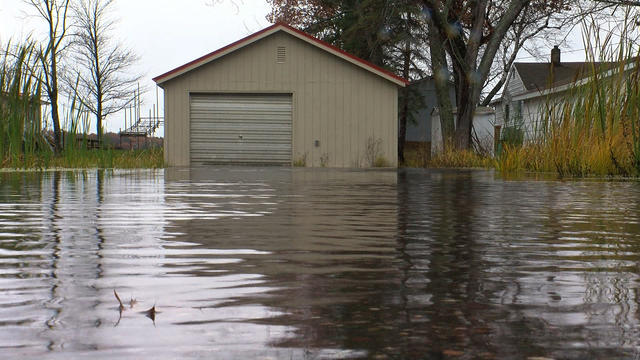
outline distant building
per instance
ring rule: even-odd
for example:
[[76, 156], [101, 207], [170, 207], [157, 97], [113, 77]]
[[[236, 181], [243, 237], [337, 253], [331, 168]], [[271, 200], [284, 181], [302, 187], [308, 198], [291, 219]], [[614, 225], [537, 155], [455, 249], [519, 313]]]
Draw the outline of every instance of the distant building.
[[[412, 82], [409, 87], [420, 96], [422, 103], [417, 107], [413, 109], [412, 114], [416, 122], [407, 121], [406, 138], [407, 143], [428, 143], [432, 141], [431, 131], [432, 127], [432, 112], [437, 106], [437, 99], [434, 80], [431, 76], [423, 79]], [[449, 95], [452, 105], [455, 105], [455, 89], [452, 83], [450, 86]]]
[[406, 80], [287, 25], [276, 24], [155, 78], [155, 82], [164, 89], [165, 115], [165, 160], [169, 166], [183, 166], [209, 164], [263, 164], [341, 167], [367, 167], [379, 164], [397, 167], [398, 88], [408, 85]]
[[611, 62], [561, 62], [561, 50], [556, 45], [551, 52], [550, 62], [539, 63], [530, 63], [518, 62], [514, 63], [511, 69], [502, 95], [500, 99], [492, 103], [496, 110], [496, 123], [504, 128], [517, 128], [522, 130], [522, 136], [525, 141], [533, 139], [540, 134], [543, 129], [543, 124], [546, 106], [551, 100], [560, 98], [578, 82], [583, 81], [590, 77], [594, 71], [604, 72], [611, 69], [619, 63]]
[[[496, 123], [495, 118], [495, 109], [488, 107], [477, 107], [475, 110], [472, 125], [472, 145], [475, 150], [481, 154], [490, 155], [494, 155], [494, 145], [495, 127]], [[439, 108], [434, 108], [432, 115], [432, 131], [431, 154], [434, 155], [441, 153], [444, 148], [444, 141], [441, 126]], [[457, 123], [457, 108], [453, 108], [454, 123]]]
[[[409, 146], [423, 144], [428, 147], [433, 155], [440, 153], [443, 149], [443, 143], [437, 97], [435, 87], [435, 81], [431, 76], [411, 83], [410, 88], [421, 96], [422, 104], [413, 110], [413, 115], [416, 123], [407, 122], [407, 129], [406, 140]], [[478, 107], [474, 116], [473, 125], [474, 129], [472, 135], [476, 149], [486, 153], [493, 153], [493, 137], [495, 121], [494, 110], [486, 107]], [[450, 82], [449, 93], [449, 97], [453, 107], [454, 119], [457, 115], [455, 89], [454, 84]]]

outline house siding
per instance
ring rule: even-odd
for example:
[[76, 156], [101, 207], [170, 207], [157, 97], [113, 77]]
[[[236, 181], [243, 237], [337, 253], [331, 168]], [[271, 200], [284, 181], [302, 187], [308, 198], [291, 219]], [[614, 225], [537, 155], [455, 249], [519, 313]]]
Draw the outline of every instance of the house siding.
[[519, 75], [515, 67], [513, 67], [511, 73], [507, 82], [506, 93], [512, 95], [516, 95], [522, 93], [526, 91], [524, 84]]
[[[381, 140], [381, 155], [393, 166], [397, 166], [397, 85], [379, 76], [284, 32], [277, 32], [271, 35], [163, 83], [165, 94], [165, 160], [169, 166], [190, 166], [189, 101], [191, 93], [292, 93], [293, 113], [292, 157], [294, 161], [306, 157], [306, 166], [321, 166], [321, 158], [325, 157], [328, 161], [324, 165], [332, 167], [364, 167], [366, 142], [370, 138]], [[276, 50], [278, 46], [286, 47], [286, 63], [276, 63]], [[317, 139], [320, 147], [314, 146]]]
[[[410, 85], [411, 91], [415, 91], [422, 97], [423, 103], [419, 109], [414, 110], [413, 116], [415, 120], [415, 123], [407, 121], [406, 134], [406, 141], [413, 142], [431, 142], [431, 131], [432, 111], [438, 106], [437, 102], [437, 98], [434, 80], [430, 78], [415, 82]], [[449, 89], [449, 97], [451, 102], [455, 107], [455, 88], [451, 85]]]
[[495, 119], [496, 125], [505, 126], [509, 119], [506, 119], [506, 106], [510, 106], [510, 111], [513, 106], [512, 101], [513, 96], [524, 93], [526, 90], [524, 85], [519, 75], [515, 66], [513, 66], [510, 71], [507, 80], [501, 100], [497, 105], [495, 109]]

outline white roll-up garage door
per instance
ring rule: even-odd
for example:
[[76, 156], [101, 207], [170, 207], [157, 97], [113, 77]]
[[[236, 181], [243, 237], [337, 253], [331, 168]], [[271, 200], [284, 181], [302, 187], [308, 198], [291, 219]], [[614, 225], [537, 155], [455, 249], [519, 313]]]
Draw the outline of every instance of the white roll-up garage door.
[[290, 94], [192, 94], [190, 98], [190, 148], [192, 165], [207, 164], [275, 164], [290, 165], [292, 148], [292, 98]]

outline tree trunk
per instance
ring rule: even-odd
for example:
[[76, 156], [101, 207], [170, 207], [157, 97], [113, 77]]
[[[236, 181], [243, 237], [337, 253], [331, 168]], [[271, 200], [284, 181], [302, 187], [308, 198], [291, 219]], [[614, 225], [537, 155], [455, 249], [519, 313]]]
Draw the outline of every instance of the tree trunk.
[[461, 110], [460, 106], [458, 109], [457, 118], [458, 122], [457, 127], [455, 133], [455, 145], [457, 150], [465, 150], [470, 149], [471, 145], [471, 132], [473, 124], [473, 115], [475, 106], [470, 105], [472, 104], [468, 104]]
[[436, 27], [430, 21], [429, 26], [429, 35], [430, 51], [434, 81], [441, 125], [443, 141], [443, 149], [447, 150], [450, 146], [453, 140], [455, 127], [451, 102], [450, 95], [449, 74], [445, 51], [442, 45], [443, 41]]
[[92, 44], [95, 70], [96, 102], [96, 130], [98, 145], [98, 147], [102, 148], [103, 132], [102, 134], [103, 106], [104, 94], [102, 80], [102, 69], [101, 54], [102, 54], [99, 44], [99, 39], [106, 34], [101, 36], [98, 22], [100, 20], [99, 2], [96, 1], [92, 12], [93, 16], [91, 28], [89, 32], [92, 33], [93, 40]]
[[62, 132], [60, 124], [58, 101], [58, 88], [57, 69], [56, 48], [50, 49], [51, 73], [51, 85], [49, 91], [49, 96], [51, 104], [52, 110], [52, 119], [54, 130], [54, 149], [55, 153], [59, 153], [63, 150], [62, 139]]
[[102, 129], [103, 109], [103, 93], [101, 83], [98, 79], [96, 86], [97, 87], [96, 110], [96, 130], [98, 145], [100, 147], [102, 147], [103, 133]]
[[[473, 22], [470, 34], [467, 40], [459, 36], [449, 36], [445, 43], [442, 34], [446, 33], [450, 27], [451, 22], [450, 15], [451, 5], [448, 1], [446, 5], [434, 0], [423, 0], [433, 15], [429, 18], [430, 40], [432, 52], [435, 44], [436, 51], [443, 43], [452, 58], [456, 87], [458, 114], [457, 127], [455, 131], [455, 144], [457, 149], [468, 149], [471, 143], [472, 118], [479, 100], [481, 87], [486, 80], [497, 51], [505, 36], [524, 7], [529, 4], [531, 0], [512, 0], [506, 3], [507, 9], [496, 24], [491, 27], [491, 33], [486, 40], [481, 56], [480, 51], [486, 19], [486, 13], [488, 4], [487, 0], [478, 0], [470, 3], [473, 18]], [[433, 62], [434, 72], [438, 65]], [[443, 123], [443, 134], [445, 129]]]
[[[402, 98], [400, 120], [398, 138], [398, 158], [401, 163], [405, 162], [404, 151], [406, 139], [406, 130], [409, 107], [409, 93], [410, 89], [406, 87], [402, 89], [403, 94]], [[409, 79], [409, 74], [411, 59], [411, 55], [410, 40], [407, 40], [404, 53], [403, 76], [405, 79]]]
[[102, 132], [102, 124], [101, 107], [99, 104], [98, 110], [96, 116], [96, 129], [98, 145], [100, 148], [102, 144], [103, 133]]
[[62, 134], [60, 124], [59, 116], [58, 112], [59, 112], [57, 100], [57, 91], [49, 95], [51, 101], [52, 111], [52, 119], [54, 131], [54, 153], [60, 153], [62, 149]]
[[399, 126], [398, 137], [398, 158], [400, 163], [404, 163], [405, 159], [404, 155], [404, 151], [406, 139], [406, 129], [408, 109], [408, 95], [409, 89], [405, 88], [401, 90], [403, 93], [401, 108], [400, 122]]

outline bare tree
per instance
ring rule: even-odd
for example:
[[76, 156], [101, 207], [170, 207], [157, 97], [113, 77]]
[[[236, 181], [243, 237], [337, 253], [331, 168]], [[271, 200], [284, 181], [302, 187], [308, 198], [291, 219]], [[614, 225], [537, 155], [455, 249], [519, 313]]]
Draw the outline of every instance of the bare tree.
[[113, 39], [111, 33], [116, 22], [110, 15], [110, 10], [115, 0], [78, 0], [73, 6], [73, 11], [75, 22], [74, 44], [76, 48], [76, 65], [73, 76], [73, 85], [84, 106], [95, 115], [98, 140], [102, 142], [102, 133], [103, 123], [106, 117], [125, 108], [132, 100], [136, 85], [143, 76], [131, 74], [131, 68], [139, 60], [132, 50], [125, 47]]
[[[455, 146], [459, 149], [469, 149], [471, 141], [472, 118], [480, 99], [496, 57], [507, 35], [530, 16], [534, 19], [538, 18], [540, 13], [547, 14], [561, 13], [566, 10], [565, 0], [482, 0], [472, 1], [452, 0], [448, 1], [422, 0], [428, 15], [428, 23], [432, 41], [436, 40], [444, 46], [431, 46], [431, 54], [433, 65], [447, 59], [451, 62], [444, 66], [438, 66], [434, 71], [436, 81], [441, 83], [436, 89], [446, 89], [443, 83], [450, 77], [445, 74], [439, 76], [438, 72], [447, 72], [448, 67], [452, 69], [456, 91], [457, 121], [455, 132]], [[442, 119], [452, 121], [453, 117], [441, 112]], [[444, 94], [438, 94], [439, 101], [444, 99]], [[449, 129], [453, 127], [446, 124], [442, 129]]]
[[[576, 25], [581, 17], [581, 12], [577, 9], [570, 9], [569, 5], [572, 0], [557, 1], [553, 7], [528, 6], [523, 9], [521, 14], [506, 34], [498, 50], [491, 70], [485, 84], [483, 98], [481, 102], [481, 106], [487, 106], [504, 85], [511, 67], [520, 53], [524, 51], [537, 59], [544, 59], [549, 53], [540, 53], [540, 49], [547, 49], [555, 45], [561, 45], [565, 29], [570, 26]], [[568, 16], [569, 12], [576, 16]]]
[[25, 3], [31, 6], [36, 11], [37, 15], [46, 21], [48, 28], [48, 40], [45, 44], [40, 46], [39, 53], [40, 62], [42, 66], [44, 78], [44, 87], [51, 104], [51, 113], [54, 130], [54, 150], [59, 153], [62, 149], [62, 136], [60, 122], [58, 101], [59, 89], [58, 79], [59, 75], [58, 71], [61, 55], [65, 48], [65, 42], [68, 28], [67, 17], [70, 4], [70, 0], [25, 0]]
[[596, 0], [596, 2], [598, 2], [613, 5], [636, 6], [640, 6], [640, 0]]

